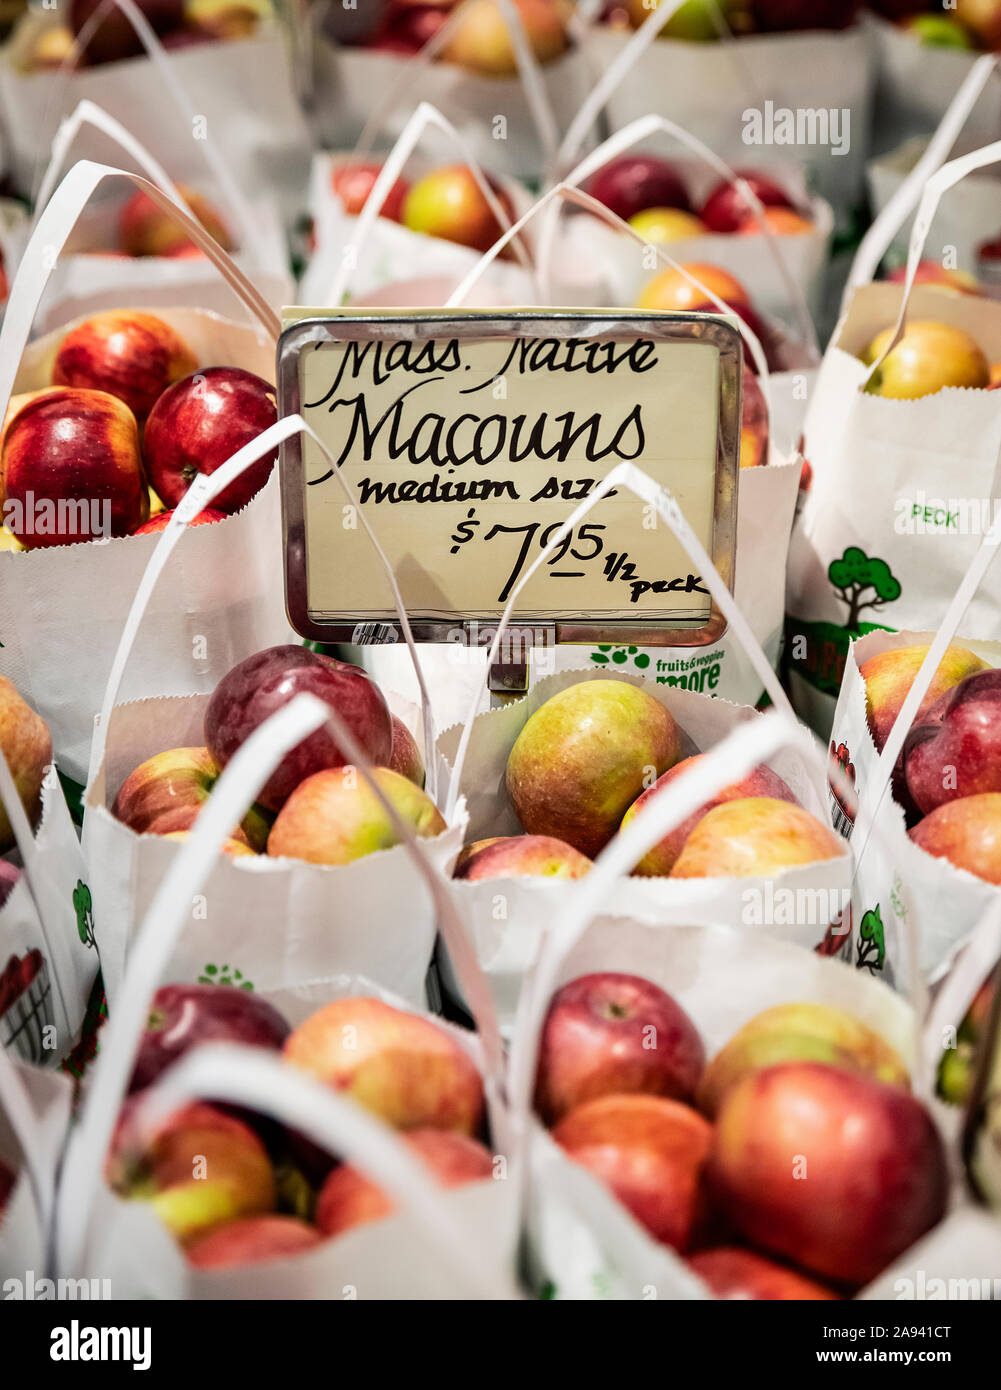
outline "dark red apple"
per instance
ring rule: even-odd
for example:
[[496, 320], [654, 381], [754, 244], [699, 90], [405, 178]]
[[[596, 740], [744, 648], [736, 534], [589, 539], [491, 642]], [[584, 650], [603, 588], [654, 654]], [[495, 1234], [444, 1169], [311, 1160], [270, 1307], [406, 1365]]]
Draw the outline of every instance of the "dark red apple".
[[288, 1259], [311, 1251], [322, 1243], [323, 1238], [315, 1228], [295, 1217], [275, 1214], [264, 1214], [244, 1218], [216, 1228], [192, 1242], [185, 1250], [188, 1263], [203, 1269], [230, 1268], [280, 1259]]
[[[755, 29], [764, 32], [782, 32], [809, 29], [821, 29], [842, 30], [854, 22], [859, 6], [859, 0], [750, 0], [750, 13]], [[913, 8], [920, 8], [919, 0]]]
[[129, 1087], [130, 1093], [148, 1086], [168, 1067], [195, 1045], [213, 1040], [260, 1046], [279, 1052], [291, 1030], [278, 1010], [252, 992], [233, 986], [217, 984], [172, 984], [161, 987], [154, 996], [138, 1051]]
[[440, 29], [448, 17], [450, 7], [428, 4], [422, 4], [391, 8], [383, 27], [373, 40], [371, 46], [378, 48], [392, 48], [397, 51], [418, 52]]
[[[290, 645], [266, 649], [236, 665], [220, 682], [210, 700], [205, 717], [205, 741], [217, 765], [222, 769], [253, 731], [301, 692], [311, 693], [329, 705], [346, 724], [373, 764], [387, 767], [392, 754], [392, 718], [379, 687], [362, 671], [334, 669], [307, 648]], [[268, 809], [279, 811], [293, 791], [306, 778], [322, 770], [343, 766], [350, 761], [328, 728], [320, 728], [290, 751], [268, 780], [257, 800]]]
[[[158, 513], [136, 529], [132, 534], [137, 535], [163, 532], [173, 517], [176, 510], [172, 508]], [[213, 508], [207, 508], [198, 514], [188, 523], [189, 527], [211, 524], [226, 519], [226, 514]]]
[[947, 802], [982, 793], [1001, 792], [1001, 670], [991, 669], [973, 673], [949, 691], [929, 710], [925, 722], [911, 730], [905, 743], [903, 759], [907, 789], [918, 809], [925, 815]]
[[776, 1263], [752, 1251], [736, 1247], [719, 1247], [694, 1254], [688, 1262], [692, 1269], [709, 1287], [716, 1299], [747, 1301], [806, 1301], [837, 1300], [840, 1296], [787, 1267]]
[[[172, 385], [158, 398], [147, 419], [143, 442], [143, 451], [152, 486], [168, 508], [176, 507], [198, 473], [211, 474], [232, 455], [278, 420], [275, 389], [261, 378], [238, 367], [214, 367], [201, 370]], [[212, 502], [215, 509], [231, 514], [242, 509], [267, 482], [277, 455], [277, 449], [251, 466]]]
[[[702, 219], [712, 231], [719, 233], [733, 233], [747, 221], [754, 218], [753, 209], [738, 189], [725, 182], [721, 182], [711, 191], [700, 213]], [[761, 203], [766, 206], [794, 209], [795, 205], [781, 187], [766, 175], [747, 170], [737, 172], [751, 188]]]
[[2, 1222], [4, 1211], [16, 1180], [16, 1173], [0, 1158], [0, 1222]]
[[629, 154], [613, 159], [592, 176], [585, 190], [620, 217], [627, 221], [638, 213], [652, 207], [671, 207], [691, 211], [690, 200], [682, 179], [671, 164], [657, 156]]
[[[350, 163], [338, 164], [332, 172], [331, 181], [333, 190], [341, 202], [347, 215], [356, 216], [361, 212], [381, 170], [381, 165], [372, 163]], [[403, 206], [409, 191], [409, 185], [405, 179], [397, 179], [393, 184], [379, 212], [380, 216], [398, 222], [402, 221]]]
[[[134, 28], [123, 12], [115, 5], [110, 5], [87, 44], [86, 60], [91, 65], [115, 61], [143, 54], [145, 50]], [[137, 0], [138, 6], [155, 32], [161, 35], [180, 25], [184, 14], [184, 0]], [[77, 38], [104, 0], [70, 0], [68, 22], [73, 34]]]
[[536, 1109], [550, 1126], [583, 1102], [611, 1094], [644, 1093], [685, 1101], [692, 1099], [706, 1061], [701, 1039], [691, 1019], [669, 994], [647, 979], [626, 974], [596, 973], [579, 977], [561, 988], [552, 1000], [541, 1038], [536, 1088]]

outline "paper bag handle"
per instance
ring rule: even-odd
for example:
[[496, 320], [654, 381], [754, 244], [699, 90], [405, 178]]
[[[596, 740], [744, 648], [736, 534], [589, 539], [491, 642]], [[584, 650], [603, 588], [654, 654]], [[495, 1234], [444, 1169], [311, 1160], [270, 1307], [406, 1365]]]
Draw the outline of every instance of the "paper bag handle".
[[278, 318], [246, 276], [199, 223], [154, 184], [139, 175], [86, 160], [78, 162], [69, 170], [36, 222], [14, 279], [0, 330], [0, 418], [6, 413], [21, 357], [30, 335], [40, 299], [70, 232], [96, 188], [107, 178], [125, 178], [145, 193], [196, 242], [267, 334], [276, 340], [282, 327]]
[[[85, 51], [90, 39], [110, 9], [117, 8], [129, 22], [167, 91], [185, 129], [191, 131], [198, 116], [195, 106], [177, 74], [176, 67], [143, 12], [133, 0], [105, 0], [89, 18], [74, 41], [71, 60], [75, 63], [78, 53]], [[267, 263], [267, 254], [252, 207], [232, 175], [225, 159], [208, 140], [201, 140], [202, 154], [213, 178], [221, 189], [239, 229], [241, 247], [255, 249], [255, 260], [262, 265]]]
[[[465, 140], [451, 122], [432, 104], [422, 101], [410, 118], [385, 160], [358, 217], [351, 239], [341, 250], [339, 266], [333, 280], [328, 297], [330, 304], [339, 305], [343, 302], [351, 273], [357, 265], [359, 251], [368, 241], [379, 213], [394, 184], [427, 128], [436, 127], [454, 142], [499, 226], [509, 229], [511, 225], [507, 213], [491, 187], [478, 161]], [[515, 250], [523, 267], [531, 271], [530, 259], [519, 239], [515, 244]]]
[[654, 509], [699, 568], [699, 573], [751, 663], [776, 708], [795, 721], [791, 704], [764, 652], [706, 550], [686, 520], [675, 498], [642, 470], [630, 463], [620, 463], [598, 484], [587, 499], [578, 505], [514, 586], [498, 625], [460, 737], [450, 781], [445, 818], [450, 821], [460, 792], [461, 776], [474, 724], [489, 674], [520, 593], [559, 543], [612, 490], [625, 488]]
[[873, 280], [879, 265], [895, 237], [919, 202], [929, 177], [940, 168], [952, 149], [978, 99], [1001, 61], [997, 55], [987, 54], [978, 57], [956, 93], [921, 158], [865, 233], [855, 255], [842, 298], [841, 315], [846, 313], [852, 296], [857, 289]]
[[519, 1296], [512, 1281], [482, 1267], [480, 1253], [448, 1204], [446, 1190], [393, 1129], [349, 1097], [341, 1095], [321, 1081], [264, 1050], [223, 1043], [206, 1043], [183, 1057], [142, 1094], [131, 1117], [139, 1142], [152, 1140], [159, 1126], [184, 1106], [210, 1095], [214, 1101], [248, 1107], [300, 1132], [316, 1144], [364, 1172], [391, 1197], [397, 1209], [406, 1213], [420, 1230], [428, 1246], [440, 1253], [470, 1297], [505, 1301]]

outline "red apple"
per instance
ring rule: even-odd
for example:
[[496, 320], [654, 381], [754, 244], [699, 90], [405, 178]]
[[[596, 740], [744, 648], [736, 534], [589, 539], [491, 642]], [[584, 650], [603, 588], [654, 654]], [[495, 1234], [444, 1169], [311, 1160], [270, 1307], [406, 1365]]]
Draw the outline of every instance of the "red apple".
[[[446, 43], [441, 57], [472, 72], [491, 77], [516, 76], [518, 67], [505, 16], [497, 0], [471, 0], [464, 8], [458, 27]], [[554, 0], [515, 0], [527, 39], [536, 59], [544, 65], [563, 54], [568, 42], [563, 7]]]
[[110, 310], [96, 315], [76, 325], [61, 340], [53, 366], [52, 381], [56, 385], [102, 390], [120, 399], [140, 418], [147, 414], [157, 399], [169, 385], [195, 371], [198, 363], [194, 353], [170, 325], [153, 315], [135, 310]]
[[[89, 64], [102, 64], [145, 54], [142, 42], [124, 13], [113, 5], [108, 7], [89, 40], [86, 49], [86, 59]], [[161, 35], [181, 24], [184, 10], [183, 0], [137, 0], [139, 8], [156, 33]], [[74, 37], [78, 37], [84, 28], [101, 5], [101, 0], [69, 0], [69, 24]]]
[[372, 47], [412, 53], [419, 52], [441, 28], [448, 16], [450, 7], [432, 4], [398, 6], [390, 9], [383, 27], [370, 43]]
[[[812, 232], [815, 225], [811, 219], [791, 209], [780, 207], [766, 207], [763, 216], [764, 225], [773, 235], [780, 236], [806, 235]], [[757, 218], [751, 216], [746, 219], [737, 230], [737, 235], [742, 236], [762, 235], [764, 230]]]
[[[211, 474], [241, 448], [278, 421], [275, 388], [255, 374], [236, 367], [214, 367], [199, 371], [172, 385], [157, 400], [148, 417], [142, 446], [153, 487], [169, 508], [177, 505], [198, 473]], [[229, 514], [242, 510], [267, 482], [277, 455], [277, 449], [251, 466], [213, 501], [214, 508]]]
[[910, 838], [927, 853], [942, 858], [990, 883], [1001, 884], [1001, 793], [992, 792], [963, 796], [940, 805], [909, 831]]
[[295, 1217], [284, 1215], [262, 1215], [248, 1217], [219, 1226], [187, 1246], [185, 1252], [188, 1262], [195, 1267], [206, 1269], [231, 1268], [278, 1259], [289, 1259], [313, 1250], [324, 1242], [316, 1229]]
[[712, 1127], [692, 1109], [676, 1101], [650, 1095], [609, 1095], [580, 1104], [562, 1119], [553, 1131], [553, 1137], [569, 1155], [604, 1183], [654, 1238], [684, 1253], [696, 1239], [705, 1223], [707, 1208], [704, 1189], [704, 1169], [712, 1137]]
[[506, 839], [519, 837], [486, 837], [463, 846], [458, 855], [453, 868], [453, 877], [462, 877], [462, 871], [467, 863], [482, 849], [489, 845], [501, 842]]
[[484, 1112], [483, 1084], [471, 1058], [447, 1030], [426, 1019], [393, 1007], [376, 998], [353, 997], [333, 1000], [299, 1025], [287, 1039], [284, 1050], [287, 1061], [306, 1070], [381, 1117], [387, 1123], [403, 1131], [429, 1128], [474, 1135], [480, 1130]]
[[[340, 200], [347, 215], [357, 216], [364, 206], [381, 170], [381, 165], [370, 163], [343, 163], [333, 169], [331, 180], [333, 191]], [[379, 212], [380, 216], [398, 222], [402, 220], [403, 208], [410, 186], [404, 179], [397, 179], [393, 184]]]
[[674, 878], [707, 877], [769, 877], [788, 867], [830, 860], [844, 855], [844, 842], [817, 818], [798, 805], [774, 797], [756, 796], [719, 804], [702, 816], [687, 838], [670, 874]]
[[461, 866], [457, 867], [452, 877], [473, 881], [510, 877], [540, 877], [566, 879], [581, 879], [592, 868], [592, 861], [564, 842], [545, 835], [524, 835], [498, 838], [465, 858]]
[[[701, 210], [701, 218], [713, 232], [729, 233], [736, 232], [749, 218], [753, 226], [757, 226], [752, 206], [738, 189], [727, 182], [721, 182], [712, 189]], [[767, 175], [748, 170], [737, 172], [764, 206], [794, 209], [794, 204], [782, 187]]]
[[169, 984], [158, 989], [152, 1001], [129, 1085], [129, 1091], [136, 1091], [153, 1083], [161, 1073], [194, 1046], [205, 1042], [222, 1041], [258, 1046], [277, 1051], [281, 1049], [290, 1031], [288, 1025], [276, 1008], [250, 991], [232, 986], [216, 984]]
[[[936, 284], [955, 289], [963, 293], [978, 294], [980, 287], [975, 277], [966, 272], [954, 269], [947, 269], [939, 261], [921, 260], [917, 267], [914, 279], [915, 284]], [[885, 277], [887, 281], [894, 283], [906, 283], [907, 271], [906, 265], [894, 268]]]
[[0, 860], [0, 909], [4, 906], [20, 879], [22, 872], [20, 868], [6, 860]]
[[393, 771], [405, 777], [419, 787], [423, 788], [425, 784], [425, 770], [417, 743], [407, 726], [396, 716], [392, 716], [392, 749], [388, 767]]
[[[632, 872], [638, 876], [662, 876], [670, 874], [676, 860], [692, 831], [706, 813], [717, 805], [750, 797], [769, 797], [798, 804], [797, 799], [783, 779], [762, 764], [747, 777], [724, 789], [669, 833], [641, 859]], [[643, 792], [624, 815], [621, 828], [625, 828], [657, 793], [700, 762], [703, 755], [697, 754], [683, 760], [663, 774], [654, 785]]]
[[147, 1202], [182, 1244], [238, 1218], [273, 1210], [276, 1196], [273, 1170], [262, 1142], [248, 1125], [212, 1106], [198, 1102], [172, 1114], [147, 1146], [140, 1146], [131, 1124], [131, 1105], [124, 1106], [107, 1164], [108, 1183], [123, 1197]]
[[750, 1242], [834, 1283], [856, 1286], [868, 1282], [937, 1223], [945, 1212], [948, 1184], [947, 1163], [941, 1139], [926, 1109], [905, 1089], [818, 1063], [790, 1063], [753, 1072], [725, 1095], [713, 1134], [709, 1173], [714, 1196], [739, 1233]]
[[739, 460], [741, 468], [767, 465], [769, 457], [769, 420], [766, 400], [754, 374], [746, 358], [743, 367], [742, 400], [742, 417]]
[[[239, 663], [219, 682], [204, 715], [206, 744], [218, 767], [222, 768], [252, 732], [299, 693], [308, 692], [327, 703], [346, 724], [372, 763], [385, 766], [392, 752], [392, 728], [390, 712], [379, 688], [363, 671], [334, 669], [307, 648], [290, 645], [269, 648]], [[259, 795], [258, 801], [269, 810], [279, 811], [295, 787], [317, 771], [341, 767], [349, 761], [326, 726], [311, 734], [285, 756]]]
[[[353, 765], [321, 770], [306, 778], [292, 791], [279, 812], [268, 838], [268, 855], [297, 858], [316, 864], [345, 865], [376, 851], [392, 848], [402, 841], [368, 781]], [[447, 825], [427, 794], [408, 779], [384, 767], [374, 769], [374, 780], [401, 820], [418, 838], [430, 838], [441, 834]]]
[[[403, 207], [402, 222], [412, 231], [444, 239], [481, 251], [486, 251], [499, 238], [503, 230], [469, 168], [463, 164], [438, 168], [426, 175], [410, 188]], [[499, 201], [511, 220], [515, 220], [508, 196], [495, 187]]]
[[717, 1300], [802, 1301], [837, 1300], [840, 1295], [816, 1283], [793, 1270], [769, 1260], [754, 1252], [736, 1247], [720, 1247], [695, 1254], [688, 1261], [690, 1267], [709, 1288]]
[[843, 29], [854, 21], [858, 8], [858, 0], [749, 0], [750, 13], [756, 30], [767, 32], [781, 32], [808, 29]]
[[561, 839], [592, 859], [617, 832], [622, 816], [644, 787], [678, 761], [681, 745], [680, 730], [667, 709], [642, 688], [618, 681], [584, 680], [552, 696], [528, 719], [509, 755], [506, 773], [507, 789], [520, 822], [528, 833]]
[[5, 423], [0, 461], [5, 524], [28, 549], [129, 534], [148, 518], [149, 496], [140, 453], [136, 419], [126, 405], [107, 392], [67, 387], [57, 387], [32, 394]]
[[[163, 532], [175, 514], [175, 508], [168, 510], [162, 510], [138, 527], [133, 534], [138, 535]], [[226, 519], [226, 514], [213, 508], [206, 508], [187, 523], [189, 527], [212, 524]]]
[[[131, 772], [119, 789], [111, 813], [138, 834], [164, 835], [173, 832], [190, 830], [219, 778], [219, 767], [205, 747], [191, 747], [167, 750], [148, 759]], [[255, 806], [251, 808], [233, 833], [232, 837], [258, 851], [265, 849], [269, 827], [268, 818]]]
[[[121, 249], [131, 256], [167, 256], [194, 245], [181, 225], [173, 220], [148, 194], [140, 189], [129, 198], [121, 213], [118, 232]], [[192, 215], [224, 250], [233, 250], [233, 243], [225, 225], [213, 206], [199, 194], [180, 184], [177, 189], [182, 195]]]
[[16, 1173], [7, 1163], [0, 1159], [0, 1224], [2, 1224], [4, 1211], [16, 1181]]
[[691, 211], [691, 204], [684, 184], [674, 165], [654, 155], [628, 154], [612, 159], [590, 178], [585, 190], [626, 222], [639, 213], [652, 207], [671, 208]]
[[928, 710], [924, 722], [913, 726], [904, 745], [903, 762], [907, 790], [919, 811], [925, 815], [946, 803], [982, 793], [1001, 792], [1001, 669], [982, 669], [964, 677]]
[[553, 1125], [580, 1104], [606, 1095], [643, 1093], [684, 1101], [691, 1101], [706, 1061], [703, 1046], [693, 1022], [675, 1000], [649, 980], [628, 974], [598, 973], [583, 976], [565, 985], [553, 995], [540, 1040], [535, 1105], [547, 1125]]
[[[928, 644], [892, 649], [876, 654], [859, 667], [866, 691], [867, 722], [878, 751], [882, 751], [915, 677], [929, 651]], [[917, 730], [927, 723], [930, 712], [946, 693], [954, 689], [971, 674], [990, 669], [985, 661], [964, 647], [949, 645], [915, 717], [912, 729]]]
[[[379, 1220], [391, 1215], [395, 1209], [392, 1201], [377, 1184], [351, 1165], [343, 1165], [334, 1170], [327, 1178], [319, 1194], [316, 1210], [316, 1223], [323, 1235], [329, 1238], [370, 1221]], [[404, 1135], [405, 1142], [429, 1169], [436, 1184], [449, 1189], [493, 1177], [493, 1157], [483, 1145], [465, 1134], [431, 1129], [417, 1129]]]
[[[6, 760], [16, 789], [30, 823], [34, 826], [40, 817], [42, 784], [47, 770], [52, 762], [52, 740], [47, 724], [21, 696], [8, 677], [0, 676], [0, 748]], [[6, 811], [0, 805], [0, 854], [13, 846], [14, 838]]]

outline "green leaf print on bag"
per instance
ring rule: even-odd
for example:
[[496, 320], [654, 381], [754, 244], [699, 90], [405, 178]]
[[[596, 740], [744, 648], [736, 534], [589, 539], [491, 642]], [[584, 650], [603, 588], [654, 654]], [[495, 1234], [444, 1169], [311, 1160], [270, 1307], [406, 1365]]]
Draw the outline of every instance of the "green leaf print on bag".
[[862, 917], [859, 929], [856, 968], [867, 969], [873, 974], [883, 971], [885, 962], [885, 940], [880, 908], [878, 904], [874, 909], [867, 911]]
[[[858, 630], [860, 613], [867, 608], [877, 610], [898, 599], [901, 594], [901, 585], [884, 560], [867, 556], [859, 547], [847, 547], [840, 559], [833, 561], [828, 568], [828, 577], [840, 600], [849, 606], [845, 625], [851, 633]], [[862, 601], [862, 596], [871, 588], [874, 597]]]
[[624, 666], [631, 661], [632, 669], [642, 671], [649, 667], [651, 658], [647, 653], [640, 652], [637, 646], [619, 647], [614, 647], [610, 644], [603, 644], [590, 654], [592, 663], [600, 665], [607, 665], [612, 664], [620, 667]]
[[81, 942], [88, 947], [93, 947], [95, 943], [93, 924], [92, 897], [90, 889], [81, 879], [74, 889], [72, 895], [72, 899], [76, 915], [78, 932]]
[[218, 965], [210, 963], [203, 968], [203, 972], [198, 978], [198, 983], [227, 985], [236, 987], [249, 991], [254, 991], [254, 986], [252, 982], [244, 979], [242, 972], [235, 968], [231, 969], [227, 964]]

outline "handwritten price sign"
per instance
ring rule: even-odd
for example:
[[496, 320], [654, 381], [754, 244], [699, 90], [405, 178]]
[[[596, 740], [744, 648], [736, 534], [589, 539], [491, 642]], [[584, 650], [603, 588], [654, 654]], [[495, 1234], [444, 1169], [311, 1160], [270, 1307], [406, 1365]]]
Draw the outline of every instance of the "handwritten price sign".
[[[739, 418], [739, 336], [730, 324], [715, 318], [529, 311], [507, 318], [472, 312], [358, 315], [290, 313], [280, 346], [279, 389], [283, 412], [298, 410], [325, 444], [329, 457], [308, 438], [289, 441], [282, 458], [289, 612], [303, 636], [343, 636], [346, 628], [395, 617], [389, 584], [357, 514], [359, 507], [388, 555], [419, 635], [430, 640], [458, 623], [495, 621], [519, 579], [556, 536], [568, 516], [618, 463], [629, 460], [668, 487], [723, 575], [732, 580]], [[645, 641], [700, 642], [714, 634], [710, 594], [687, 554], [652, 508], [629, 492], [605, 496], [555, 547], [519, 597], [518, 622], [555, 625], [566, 641], [639, 632]], [[337, 472], [352, 486], [351, 502]]]

